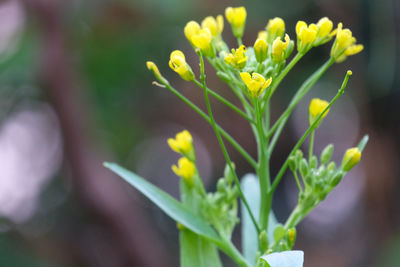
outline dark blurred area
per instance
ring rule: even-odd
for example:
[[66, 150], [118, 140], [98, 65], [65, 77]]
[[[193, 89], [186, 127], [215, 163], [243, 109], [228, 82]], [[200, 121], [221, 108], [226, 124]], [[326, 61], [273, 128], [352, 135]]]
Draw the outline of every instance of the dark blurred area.
[[[183, 34], [183, 26], [190, 20], [200, 21], [207, 15], [223, 14], [226, 6], [246, 5], [248, 16], [244, 44], [253, 45], [258, 31], [263, 29], [269, 19], [278, 16], [285, 20], [288, 34], [294, 39], [296, 20], [315, 22], [326, 15], [336, 23], [342, 21], [365, 47], [363, 52], [331, 67], [295, 110], [279, 141], [272, 160], [272, 173], [276, 173], [297, 140], [307, 128], [307, 107], [311, 97], [332, 98], [340, 86], [346, 70], [351, 69], [353, 74], [345, 94], [338, 102], [317, 132], [315, 150], [319, 153], [328, 142], [335, 144], [334, 158], [339, 162], [345, 149], [356, 144], [365, 132], [371, 136], [361, 162], [340, 185], [299, 227], [296, 248], [305, 250], [305, 267], [362, 267], [369, 266], [392, 267], [400, 265], [400, 1], [396, 0], [213, 1], [209, 0], [96, 0], [9, 0], [0, 2], [0, 266], [47, 266], [146, 267], [179, 265], [178, 234], [175, 223], [132, 188], [103, 168], [102, 161], [114, 161], [136, 172], [173, 195], [178, 196], [178, 179], [169, 168], [179, 157], [167, 147], [166, 139], [182, 129], [188, 129], [194, 136], [201, 174], [208, 188], [213, 191], [215, 182], [222, 174], [224, 161], [215, 136], [210, 126], [169, 92], [150, 83], [155, 79], [145, 66], [146, 59], [154, 61], [168, 80], [184, 94], [204, 109], [202, 92], [192, 84], [184, 81], [168, 68], [169, 53], [176, 48], [184, 51], [193, 70], [198, 72], [198, 62]], [[314, 49], [295, 67], [279, 88], [272, 101], [272, 118], [277, 118], [302, 82], [329, 57], [330, 44]], [[212, 101], [217, 121], [255, 157], [256, 149], [248, 123], [217, 102]], [[295, 205], [297, 192], [292, 177], [286, 176], [272, 206], [282, 223]], [[239, 104], [225, 84], [219, 81], [208, 64], [208, 85], [235, 103]], [[234, 150], [229, 149], [240, 176], [252, 169]], [[228, 24], [222, 34], [231, 47], [235, 46]], [[236, 244], [240, 247], [240, 234], [238, 230], [234, 235]]]

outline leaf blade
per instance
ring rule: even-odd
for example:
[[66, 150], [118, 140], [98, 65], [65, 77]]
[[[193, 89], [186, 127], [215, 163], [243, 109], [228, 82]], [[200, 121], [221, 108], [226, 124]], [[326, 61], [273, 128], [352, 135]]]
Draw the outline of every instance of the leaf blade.
[[270, 267], [303, 267], [304, 259], [304, 251], [300, 251], [296, 250], [298, 251], [286, 251], [268, 254], [261, 257], [264, 261], [268, 263]]
[[120, 166], [118, 164], [105, 162], [104, 166], [119, 176], [134, 187], [166, 213], [169, 216], [197, 234], [213, 241], [218, 242], [220, 239], [214, 230], [202, 219], [194, 214], [180, 202], [165, 192], [139, 176]]

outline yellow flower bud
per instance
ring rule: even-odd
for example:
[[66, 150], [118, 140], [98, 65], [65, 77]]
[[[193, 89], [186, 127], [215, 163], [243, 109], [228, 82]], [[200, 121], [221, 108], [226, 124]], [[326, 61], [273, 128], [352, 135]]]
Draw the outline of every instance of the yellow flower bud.
[[224, 25], [224, 23], [222, 15], [218, 15], [216, 18], [209, 16], [204, 19], [201, 24], [201, 26], [204, 30], [204, 28], [208, 28], [213, 36], [215, 37], [220, 35], [222, 33]]
[[266, 25], [266, 30], [268, 34], [269, 40], [270, 43], [278, 37], [282, 37], [285, 31], [285, 23], [282, 18], [276, 17], [274, 18], [269, 20], [267, 26]]
[[333, 57], [334, 58], [336, 62], [340, 62], [344, 61], [347, 57], [348, 56], [356, 54], [362, 51], [364, 46], [360, 45], [356, 45], [356, 40], [352, 35], [352, 34], [351, 30], [347, 29], [342, 29], [342, 23], [339, 23], [337, 29], [335, 30], [336, 34], [336, 39], [332, 47], [331, 52], [331, 57]]
[[175, 139], [171, 138], [167, 139], [168, 144], [172, 150], [178, 153], [186, 154], [190, 153], [193, 149], [193, 144], [192, 146], [193, 141], [192, 137], [189, 131], [185, 130], [182, 131], [176, 134]]
[[155, 63], [151, 61], [147, 61], [146, 64], [146, 65], [148, 69], [149, 70], [153, 72], [156, 76], [161, 76], [161, 73], [160, 73], [158, 68]]
[[357, 147], [352, 147], [354, 148], [351, 148], [346, 151], [342, 161], [342, 166], [343, 170], [347, 172], [348, 171], [352, 169], [355, 165], [359, 163], [361, 157], [361, 153]]
[[272, 60], [275, 62], [280, 62], [284, 60], [285, 58], [285, 53], [288, 46], [290, 42], [290, 39], [288, 35], [286, 33], [285, 37], [285, 41], [284, 43], [281, 39], [281, 37], [277, 37], [274, 41], [272, 45], [272, 50], [271, 54], [272, 56]]
[[148, 61], [147, 60], [146, 65], [148, 69], [148, 70], [152, 71], [155, 76], [160, 82], [164, 83], [168, 83], [168, 82], [161, 74], [157, 66], [154, 62], [150, 61]]
[[250, 73], [246, 72], [241, 72], [240, 75], [243, 81], [247, 87], [252, 97], [259, 97], [271, 83], [272, 81], [272, 77], [267, 80], [260, 74], [253, 72], [251, 76]]
[[262, 39], [266, 41], [267, 41], [267, 37], [268, 37], [267, 31], [259, 31], [257, 39]]
[[254, 45], [254, 50], [256, 58], [259, 63], [261, 63], [266, 59], [268, 54], [267, 55], [268, 49], [267, 42], [263, 39], [257, 39]]
[[191, 68], [187, 63], [184, 55], [181, 51], [177, 50], [176, 50], [171, 53], [170, 58], [169, 65], [171, 69], [178, 73], [181, 77], [183, 79], [187, 81], [191, 81], [194, 80], [194, 75]]
[[195, 164], [185, 157], [183, 157], [178, 160], [178, 166], [176, 165], [172, 165], [172, 171], [178, 176], [182, 177], [183, 179], [191, 184], [193, 184], [193, 182], [194, 176], [196, 172], [196, 168]]
[[[327, 101], [322, 100], [318, 98], [315, 98], [311, 100], [309, 107], [309, 112], [310, 124], [312, 124], [316, 118], [320, 115], [329, 104]], [[328, 114], [329, 110], [329, 109], [322, 115], [322, 119], [323, 118]]]
[[197, 33], [192, 35], [191, 39], [194, 46], [200, 49], [203, 54], [210, 57], [214, 57], [215, 56], [215, 52], [211, 43], [212, 39], [212, 35], [209, 29], [207, 28], [202, 28], [204, 29], [200, 29]]
[[199, 24], [198, 23], [194, 21], [191, 21], [187, 23], [184, 29], [184, 33], [187, 39], [192, 43], [192, 37], [193, 35], [198, 33], [199, 32], [201, 28]]
[[246, 54], [246, 49], [244, 45], [242, 45], [237, 49], [231, 49], [232, 53], [229, 54], [224, 57], [226, 63], [240, 70], [244, 68], [246, 64], [248, 58]]
[[308, 27], [307, 24], [303, 21], [299, 21], [296, 25], [297, 43], [297, 47], [299, 52], [305, 52], [312, 47], [313, 44], [316, 39], [318, 29], [317, 25], [311, 23]]
[[245, 7], [241, 6], [243, 7], [239, 7], [235, 8], [231, 7], [226, 8], [225, 13], [226, 18], [227, 20], [231, 25], [233, 33], [235, 37], [239, 38], [243, 36], [247, 13]]
[[318, 29], [317, 38], [323, 38], [329, 36], [333, 28], [333, 24], [331, 20], [329, 18], [325, 17], [324, 17], [320, 19], [317, 24]]

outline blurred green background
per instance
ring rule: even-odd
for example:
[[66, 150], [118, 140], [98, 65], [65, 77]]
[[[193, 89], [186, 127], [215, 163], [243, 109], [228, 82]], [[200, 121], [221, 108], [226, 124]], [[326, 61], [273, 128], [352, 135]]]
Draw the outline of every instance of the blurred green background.
[[[207, 15], [223, 14], [225, 7], [245, 5], [248, 13], [244, 45], [252, 45], [259, 30], [263, 29], [269, 19], [278, 16], [285, 20], [288, 34], [294, 39], [294, 28], [297, 21], [315, 22], [326, 15], [336, 23], [342, 21], [366, 48], [362, 53], [351, 57], [341, 64], [335, 64], [297, 107], [279, 142], [272, 160], [272, 172], [276, 173], [295, 142], [307, 127], [307, 106], [311, 97], [331, 98], [339, 87], [347, 69], [354, 71], [347, 91], [321, 126], [316, 138], [316, 151], [320, 150], [328, 143], [335, 143], [335, 159], [339, 161], [345, 149], [355, 144], [365, 132], [371, 136], [361, 162], [325, 202], [313, 212], [299, 227], [296, 248], [305, 250], [305, 266], [343, 267], [374, 266], [391, 267], [400, 266], [400, 107], [400, 1], [392, 0], [215, 1], [207, 0], [69, 0], [9, 0], [0, 2], [0, 266], [94, 266], [99, 267], [140, 266], [179, 266], [178, 234], [174, 223], [133, 189], [102, 167], [102, 161], [115, 161], [133, 170], [173, 195], [178, 196], [178, 180], [169, 168], [179, 157], [168, 149], [165, 139], [186, 128], [193, 133], [202, 176], [210, 190], [224, 168], [223, 158], [212, 130], [203, 120], [166, 90], [152, 85], [154, 78], [144, 65], [147, 60], [153, 60], [167, 79], [197, 104], [204, 108], [201, 92], [191, 84], [180, 79], [168, 66], [169, 53], [176, 48], [184, 51], [193, 69], [198, 72], [198, 62], [183, 34], [183, 26], [190, 20], [200, 21]], [[330, 43], [312, 50], [293, 70], [278, 90], [272, 102], [272, 117], [276, 118], [305, 79], [329, 57]], [[255, 157], [256, 149], [249, 125], [224, 107], [213, 102], [217, 120]], [[278, 219], [283, 222], [296, 202], [296, 189], [289, 175], [281, 185], [273, 204]], [[207, 65], [209, 86], [234, 102], [238, 103], [224, 84], [218, 78]], [[252, 170], [234, 150], [229, 150], [241, 176]], [[236, 46], [227, 24], [223, 37], [231, 47]], [[237, 230], [234, 234], [235, 243], [240, 244], [240, 234]], [[226, 259], [226, 266], [234, 266]]]

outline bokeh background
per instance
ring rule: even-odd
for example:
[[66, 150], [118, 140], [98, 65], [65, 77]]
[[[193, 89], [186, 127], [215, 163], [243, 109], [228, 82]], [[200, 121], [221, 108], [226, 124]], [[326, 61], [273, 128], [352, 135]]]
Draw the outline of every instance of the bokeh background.
[[[276, 173], [295, 142], [307, 127], [307, 105], [312, 97], [330, 98], [335, 95], [348, 68], [354, 72], [345, 94], [331, 111], [316, 135], [316, 152], [331, 142], [335, 144], [334, 158], [339, 162], [345, 149], [356, 144], [365, 132], [371, 136], [360, 163], [331, 195], [299, 226], [296, 247], [305, 250], [305, 267], [362, 267], [369, 266], [391, 267], [400, 266], [400, 68], [400, 2], [396, 0], [278, 0], [227, 1], [197, 0], [9, 0], [0, 2], [0, 266], [79, 266], [112, 267], [135, 266], [146, 267], [179, 265], [178, 235], [175, 223], [132, 188], [102, 167], [102, 161], [115, 161], [135, 171], [174, 196], [178, 196], [178, 180], [169, 169], [178, 157], [166, 145], [166, 139], [182, 129], [188, 129], [193, 133], [202, 176], [210, 191], [225, 167], [223, 158], [212, 130], [203, 120], [166, 90], [152, 85], [154, 78], [145, 67], [145, 60], [153, 60], [173, 85], [204, 109], [201, 91], [189, 83], [181, 80], [168, 66], [169, 53], [175, 49], [183, 50], [194, 70], [198, 72], [196, 57], [184, 37], [183, 28], [186, 22], [193, 19], [199, 21], [208, 15], [222, 14], [226, 6], [246, 5], [248, 18], [244, 40], [245, 45], [252, 45], [259, 30], [264, 28], [269, 18], [280, 16], [286, 21], [288, 33], [293, 39], [295, 23], [300, 19], [311, 23], [326, 15], [336, 23], [342, 21], [366, 47], [362, 53], [332, 67], [314, 87], [296, 109], [284, 131], [272, 160], [272, 172]], [[314, 49], [296, 66], [274, 96], [272, 104], [272, 117], [276, 118], [305, 79], [329, 57], [329, 44]], [[212, 102], [218, 122], [255, 156], [257, 150], [247, 123], [216, 102]], [[278, 220], [284, 221], [295, 204], [296, 192], [292, 177], [286, 176], [273, 203]], [[207, 66], [209, 85], [223, 95], [237, 103], [226, 87]], [[250, 172], [250, 168], [233, 149], [229, 149], [240, 175]], [[236, 46], [226, 24], [224, 37], [231, 47]], [[234, 233], [235, 242], [240, 247], [240, 231]], [[225, 257], [226, 266], [234, 266]]]

